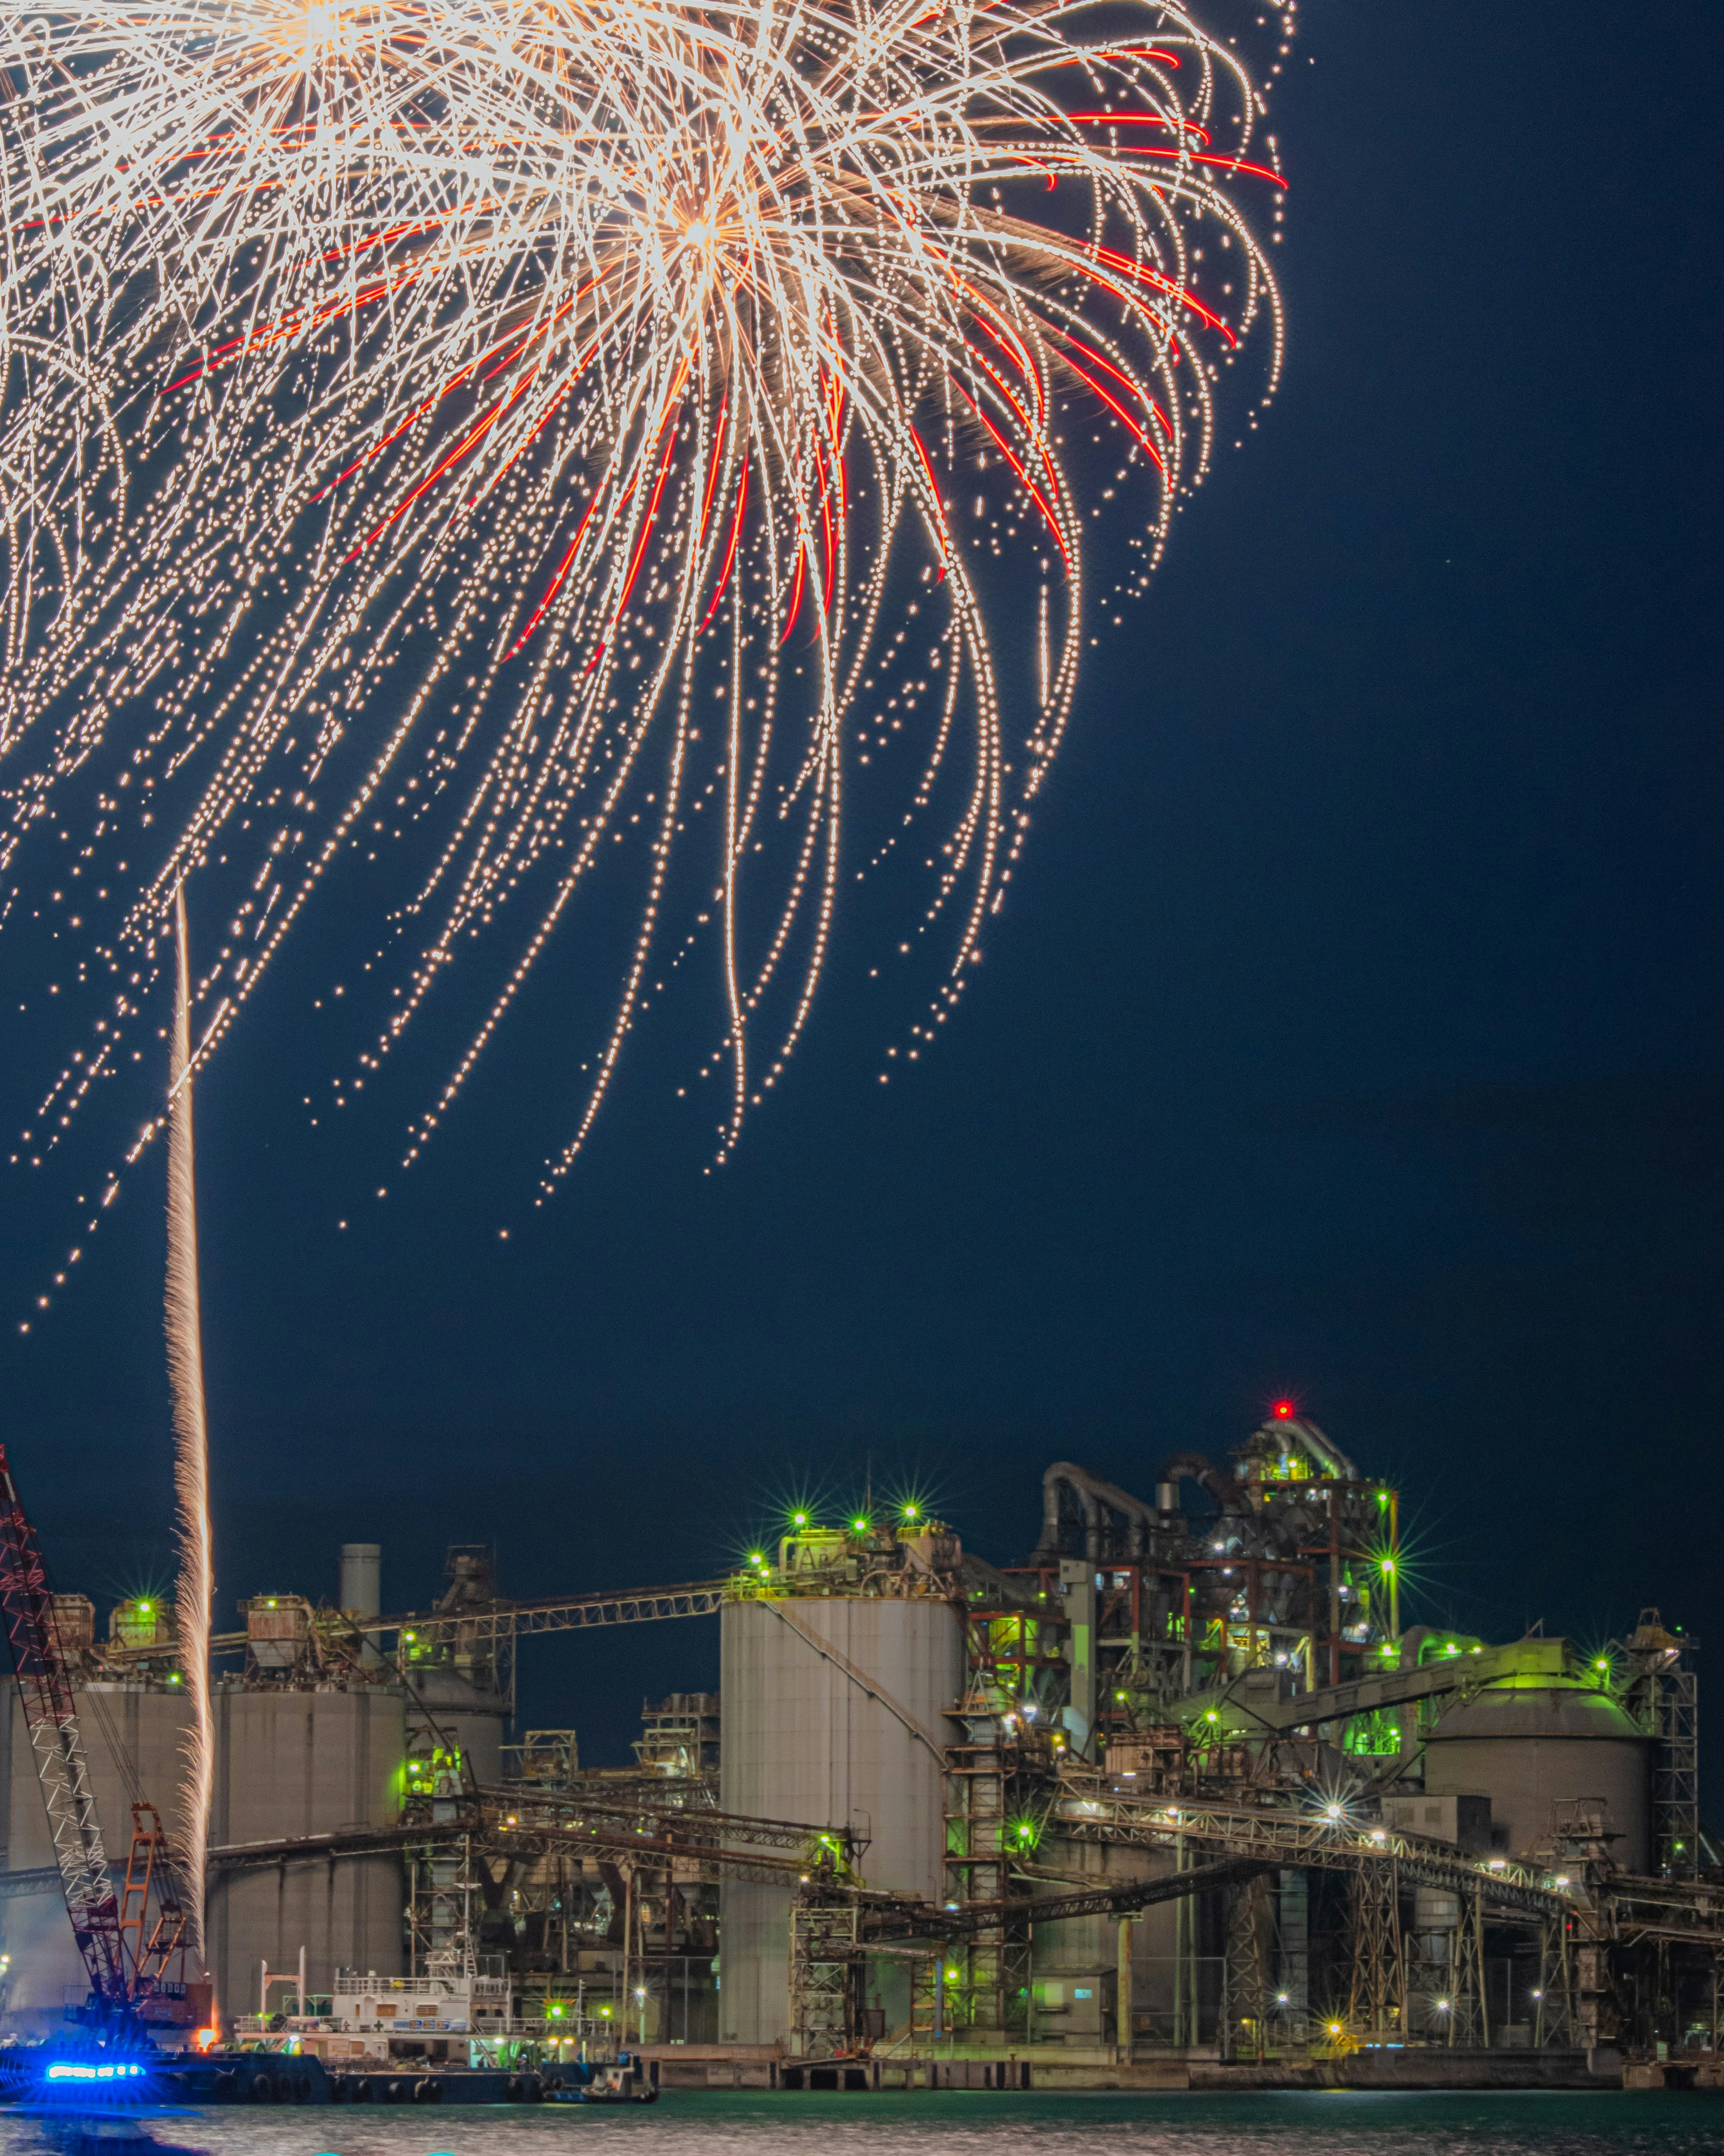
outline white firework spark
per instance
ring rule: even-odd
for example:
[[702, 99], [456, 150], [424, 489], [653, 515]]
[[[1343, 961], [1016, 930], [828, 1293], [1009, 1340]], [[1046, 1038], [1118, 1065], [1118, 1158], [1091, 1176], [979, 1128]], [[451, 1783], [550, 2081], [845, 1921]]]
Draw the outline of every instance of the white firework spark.
[[[375, 1075], [475, 942], [508, 937], [491, 993], [403, 1150], [418, 1158], [576, 903], [603, 879], [637, 879], [615, 1003], [539, 1179], [543, 1204], [583, 1145], [630, 1029], [685, 958], [713, 956], [719, 1159], [797, 1047], [832, 947], [841, 890], [909, 855], [927, 863], [905, 947], [940, 954], [906, 1055], [917, 1055], [957, 1004], [1072, 710], [1086, 637], [1121, 603], [1085, 595], [1086, 534], [1135, 517], [1129, 584], [1140, 589], [1213, 449], [1224, 370], [1255, 349], [1266, 398], [1280, 364], [1280, 313], [1260, 228], [1278, 216], [1279, 162], [1236, 44], [1172, 6], [929, 0], [567, 4], [116, 6], [85, 0], [3, 33], [5, 412], [0, 487], [8, 552], [0, 732], [0, 875], [27, 890], [31, 850], [90, 819], [51, 918], [83, 935], [95, 1030], [27, 1119], [19, 1161], [44, 1158], [102, 1078], [126, 1071], [182, 890], [227, 921], [198, 994], [198, 1065], [222, 1042], [319, 892], [400, 841], [373, 964], [383, 1004], [336, 1100]], [[1285, 54], [1290, 6], [1249, 17]]]
[[175, 1481], [181, 1556], [177, 1589], [177, 1637], [191, 1715], [177, 1848], [188, 1946], [200, 1965], [206, 1964], [205, 1877], [214, 1763], [209, 1653], [213, 1581], [208, 1430], [204, 1388], [198, 1248], [190, 1024], [190, 971], [183, 892], [175, 909], [175, 992], [170, 1056], [167, 1235], [165, 1318], [175, 1430]]

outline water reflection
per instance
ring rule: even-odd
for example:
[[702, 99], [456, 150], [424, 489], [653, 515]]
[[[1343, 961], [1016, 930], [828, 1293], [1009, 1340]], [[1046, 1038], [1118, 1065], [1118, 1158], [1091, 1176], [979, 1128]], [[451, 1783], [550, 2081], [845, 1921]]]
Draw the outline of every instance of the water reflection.
[[[109, 2104], [84, 2111], [67, 2103], [19, 2104], [8, 2114], [0, 2133], [0, 2146], [23, 2150], [32, 2147], [43, 2156], [215, 2156], [208, 2148], [190, 2147], [173, 2138], [172, 2128], [191, 2118], [191, 2113], [167, 2112], [156, 2107], [132, 2108]], [[33, 2143], [23, 2138], [34, 2128]], [[23, 2131], [16, 2135], [5, 2129], [15, 2127]]]
[[1724, 2099], [1698, 2094], [1285, 2092], [1250, 2096], [950, 2092], [868, 2097], [673, 2093], [652, 2109], [580, 2110], [521, 2105], [372, 2112], [321, 2107], [127, 2107], [79, 2113], [21, 2105], [0, 2110], [0, 2156], [562, 2156], [586, 2137], [628, 2137], [619, 2156], [1724, 2156]]

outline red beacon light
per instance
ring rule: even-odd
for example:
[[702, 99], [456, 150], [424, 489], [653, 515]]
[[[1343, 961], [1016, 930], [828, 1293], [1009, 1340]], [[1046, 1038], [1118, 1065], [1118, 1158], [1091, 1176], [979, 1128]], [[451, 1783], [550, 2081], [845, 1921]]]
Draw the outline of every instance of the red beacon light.
[[1290, 1419], [1295, 1414], [1295, 1403], [1289, 1399], [1280, 1399], [1273, 1404], [1272, 1414], [1275, 1419]]

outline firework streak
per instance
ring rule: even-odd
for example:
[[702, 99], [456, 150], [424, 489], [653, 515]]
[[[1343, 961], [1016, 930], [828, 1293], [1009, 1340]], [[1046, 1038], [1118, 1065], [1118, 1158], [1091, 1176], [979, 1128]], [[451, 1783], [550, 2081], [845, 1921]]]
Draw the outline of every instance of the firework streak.
[[378, 917], [363, 1040], [335, 1099], [375, 1076], [463, 959], [501, 952], [403, 1146], [418, 1157], [577, 902], [603, 879], [634, 878], [610, 1004], [540, 1176], [542, 1204], [581, 1150], [638, 1017], [685, 960], [712, 960], [717, 1158], [795, 1050], [833, 944], [840, 891], [900, 864], [924, 880], [900, 927], [931, 967], [903, 1053], [919, 1055], [957, 1001], [1073, 707], [1082, 650], [1147, 578], [1215, 443], [1219, 393], [1249, 367], [1263, 398], [1280, 364], [1280, 317], [1265, 245], [1284, 182], [1230, 26], [1283, 66], [1291, 10], [1270, 4], [1208, 31], [1175, 8], [1130, 5], [690, 5], [115, 6], [73, 3], [1, 28], [4, 191], [0, 880], [33, 891], [32, 847], [81, 845], [83, 969], [95, 1029], [27, 1119], [21, 1161], [59, 1146], [97, 1080], [128, 1068], [169, 968], [166, 925], [183, 886], [206, 916], [191, 1060], [208, 1062], [321, 889], [401, 841]]

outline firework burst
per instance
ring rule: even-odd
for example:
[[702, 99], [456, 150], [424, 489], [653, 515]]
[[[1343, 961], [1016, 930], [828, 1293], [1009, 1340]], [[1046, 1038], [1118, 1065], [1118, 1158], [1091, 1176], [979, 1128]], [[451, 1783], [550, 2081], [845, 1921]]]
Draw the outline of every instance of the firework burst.
[[[1280, 314], [1261, 234], [1279, 215], [1279, 162], [1236, 44], [1159, 5], [880, 5], [156, 6], [14, 18], [4, 105], [6, 413], [0, 454], [6, 555], [0, 874], [24, 891], [33, 846], [75, 853], [53, 903], [95, 1030], [27, 1118], [20, 1162], [59, 1147], [100, 1080], [124, 1073], [170, 952], [163, 925], [188, 890], [217, 956], [195, 983], [194, 1066], [215, 1053], [310, 906], [344, 875], [378, 908], [365, 1033], [333, 1101], [375, 1076], [488, 945], [490, 983], [402, 1149], [419, 1157], [577, 904], [600, 884], [634, 879], [612, 1003], [540, 1177], [542, 1204], [581, 1151], [631, 1030], [675, 972], [712, 961], [717, 1159], [794, 1053], [832, 951], [841, 891], [890, 873], [914, 880], [896, 950], [930, 954], [918, 1018], [887, 1056], [920, 1055], [957, 1003], [1072, 710], [1085, 646], [1148, 581], [1177, 509], [1211, 458], [1227, 367], [1250, 365], [1266, 398], [1279, 366]], [[1281, 65], [1291, 10], [1265, 7], [1265, 74]], [[1085, 562], [1103, 533], [1117, 577], [1092, 594]]]

